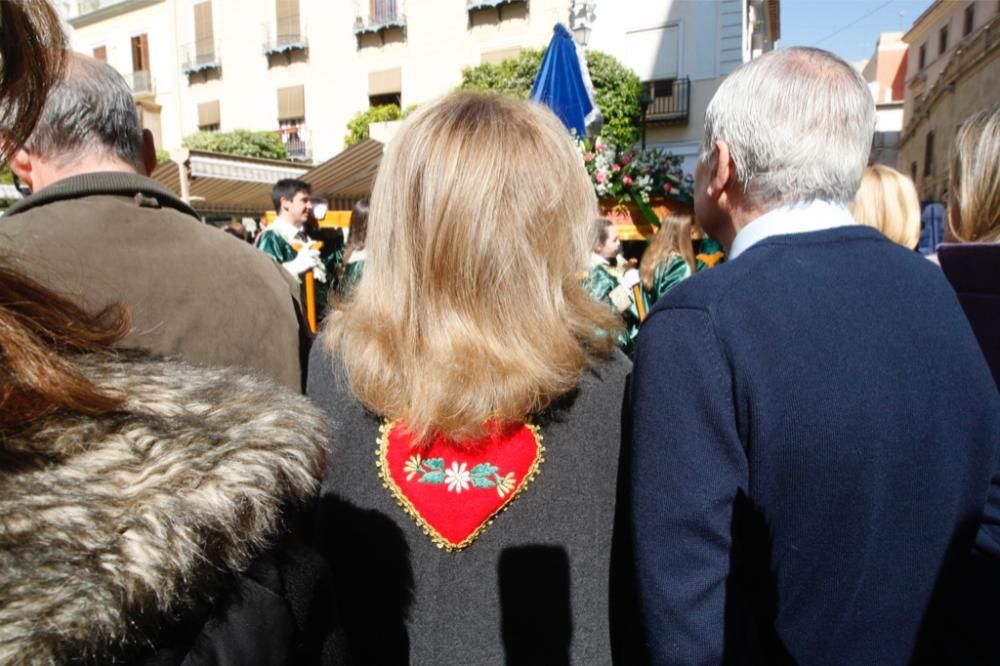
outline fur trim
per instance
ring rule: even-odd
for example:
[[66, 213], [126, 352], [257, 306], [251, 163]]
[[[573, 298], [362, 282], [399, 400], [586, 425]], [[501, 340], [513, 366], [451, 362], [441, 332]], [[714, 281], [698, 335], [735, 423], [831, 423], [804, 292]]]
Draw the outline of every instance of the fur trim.
[[0, 663], [58, 663], [74, 657], [94, 658], [111, 649], [141, 641], [157, 619], [180, 614], [247, 566], [280, 533], [287, 508], [315, 497], [325, 466], [324, 454], [329, 432], [322, 414], [305, 399], [265, 379], [230, 370], [197, 368], [177, 362], [132, 359], [106, 360], [83, 358], [79, 369], [99, 384], [122, 391], [129, 398], [122, 411], [98, 418], [63, 414], [50, 417], [30, 432], [0, 440], [0, 575]]

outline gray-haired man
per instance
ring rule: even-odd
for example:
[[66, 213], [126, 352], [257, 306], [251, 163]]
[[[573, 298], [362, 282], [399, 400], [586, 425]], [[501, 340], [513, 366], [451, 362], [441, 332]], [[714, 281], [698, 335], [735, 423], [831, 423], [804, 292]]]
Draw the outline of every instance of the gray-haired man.
[[194, 210], [144, 174], [155, 165], [154, 148], [139, 125], [132, 94], [122, 77], [108, 65], [92, 58], [71, 53], [63, 80], [51, 91], [37, 126], [23, 147], [12, 155], [10, 168], [33, 192], [10, 208], [0, 222], [0, 249], [24, 272], [95, 311], [113, 302], [124, 302], [132, 309], [134, 328], [123, 344], [179, 357], [198, 364], [238, 366], [258, 369], [296, 390], [302, 389], [301, 344], [297, 288], [285, 271], [251, 247], [201, 222]]
[[[745, 65], [724, 81], [706, 111], [705, 140], [696, 173], [695, 207], [701, 225], [728, 250], [728, 263], [687, 280], [656, 305], [639, 334], [632, 397], [632, 527], [642, 608], [649, 645], [656, 663], [902, 664], [916, 658], [967, 664], [970, 641], [959, 637], [958, 606], [973, 548], [996, 555], [1000, 545], [986, 529], [976, 538], [1000, 446], [1000, 399], [955, 297], [935, 266], [853, 221], [845, 206], [853, 198], [866, 163], [874, 126], [874, 103], [860, 75], [835, 55], [814, 49], [782, 49]], [[993, 503], [984, 521], [995, 525], [999, 511]]]

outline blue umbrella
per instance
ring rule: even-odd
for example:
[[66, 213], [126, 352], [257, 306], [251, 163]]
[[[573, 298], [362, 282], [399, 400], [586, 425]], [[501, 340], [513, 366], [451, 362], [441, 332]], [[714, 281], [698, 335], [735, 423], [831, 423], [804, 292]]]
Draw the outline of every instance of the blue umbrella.
[[595, 122], [601, 116], [593, 98], [593, 88], [582, 52], [577, 45], [568, 29], [563, 24], [555, 24], [553, 36], [544, 55], [539, 71], [530, 94], [530, 99], [540, 102], [550, 107], [568, 129], [579, 137], [586, 137], [588, 124]]

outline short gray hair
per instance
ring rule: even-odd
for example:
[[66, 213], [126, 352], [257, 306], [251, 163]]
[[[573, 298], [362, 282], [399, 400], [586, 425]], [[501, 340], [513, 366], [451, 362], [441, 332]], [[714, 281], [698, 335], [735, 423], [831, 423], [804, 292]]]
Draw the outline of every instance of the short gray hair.
[[30, 152], [62, 165], [74, 164], [92, 155], [113, 156], [134, 166], [140, 173], [144, 173], [143, 150], [143, 135], [131, 90], [121, 75], [110, 66], [96, 59], [78, 54], [70, 54], [63, 78], [50, 92], [36, 127], [23, 147]]
[[815, 48], [793, 47], [772, 51], [740, 67], [724, 80], [706, 110], [704, 139], [700, 160], [708, 160], [718, 139], [728, 145], [735, 168], [735, 178], [743, 187], [749, 202], [754, 205], [780, 205], [822, 200], [847, 204], [853, 200], [869, 157], [875, 125], [875, 105], [867, 84], [856, 70], [834, 54]]

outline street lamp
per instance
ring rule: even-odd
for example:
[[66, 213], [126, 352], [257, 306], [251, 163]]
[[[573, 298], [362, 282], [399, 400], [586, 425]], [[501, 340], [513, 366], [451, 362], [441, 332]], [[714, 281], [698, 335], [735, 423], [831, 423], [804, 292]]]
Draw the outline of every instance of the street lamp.
[[579, 44], [585, 48], [588, 44], [595, 16], [596, 0], [573, 0], [570, 9], [570, 28]]

